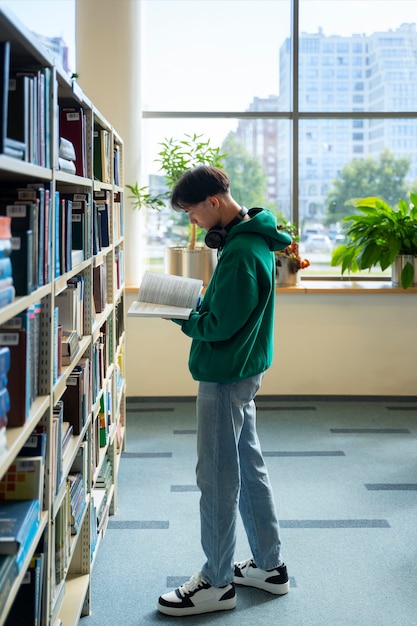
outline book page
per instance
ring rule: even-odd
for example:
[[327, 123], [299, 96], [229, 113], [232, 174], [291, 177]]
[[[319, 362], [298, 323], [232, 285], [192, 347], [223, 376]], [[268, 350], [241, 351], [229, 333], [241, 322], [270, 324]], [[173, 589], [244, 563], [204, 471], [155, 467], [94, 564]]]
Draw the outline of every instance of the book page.
[[191, 308], [173, 307], [169, 305], [156, 304], [134, 301], [129, 308], [128, 312], [128, 316], [149, 317], [156, 317], [180, 319], [188, 319], [192, 310]]
[[202, 280], [174, 275], [155, 273], [147, 271], [144, 274], [139, 292], [138, 301], [156, 304], [161, 304], [192, 309], [196, 308], [203, 284]]

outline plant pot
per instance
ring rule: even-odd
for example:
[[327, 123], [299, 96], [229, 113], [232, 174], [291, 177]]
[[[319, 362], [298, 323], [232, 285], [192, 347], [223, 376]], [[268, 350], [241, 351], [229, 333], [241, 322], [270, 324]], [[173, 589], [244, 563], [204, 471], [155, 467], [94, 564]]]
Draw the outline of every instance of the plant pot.
[[401, 287], [401, 274], [403, 269], [407, 263], [411, 263], [414, 268], [414, 276], [413, 281], [411, 287], [417, 287], [417, 257], [410, 255], [400, 255], [396, 257], [392, 266], [392, 287]]
[[165, 265], [167, 273], [177, 275], [201, 279], [206, 287], [217, 263], [217, 250], [204, 247], [199, 247], [194, 249], [190, 249], [185, 247], [171, 247], [166, 249]]
[[292, 262], [288, 257], [281, 255], [276, 255], [276, 282], [277, 286], [281, 287], [285, 287], [296, 286], [299, 282], [299, 273]]

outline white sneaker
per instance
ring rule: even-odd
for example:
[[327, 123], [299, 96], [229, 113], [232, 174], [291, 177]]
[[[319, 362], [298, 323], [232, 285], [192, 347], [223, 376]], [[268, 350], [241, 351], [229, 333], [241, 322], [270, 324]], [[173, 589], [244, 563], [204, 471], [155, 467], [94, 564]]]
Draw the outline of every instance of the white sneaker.
[[211, 586], [203, 577], [200, 572], [192, 577], [188, 582], [176, 589], [163, 595], [159, 598], [157, 607], [160, 612], [172, 616], [184, 616], [233, 609], [236, 605], [236, 596], [235, 589], [233, 584], [229, 584], [224, 587], [219, 588]]
[[263, 570], [257, 567], [252, 558], [235, 564], [234, 569], [234, 583], [240, 585], [255, 587], [277, 595], [283, 595], [289, 592], [289, 581], [285, 563], [270, 571]]

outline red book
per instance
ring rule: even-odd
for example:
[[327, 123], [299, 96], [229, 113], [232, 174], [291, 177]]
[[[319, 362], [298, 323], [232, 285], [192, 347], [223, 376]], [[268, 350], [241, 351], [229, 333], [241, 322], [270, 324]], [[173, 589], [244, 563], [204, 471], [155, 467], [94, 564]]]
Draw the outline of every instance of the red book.
[[60, 123], [59, 136], [68, 140], [73, 144], [76, 158], [75, 161], [76, 171], [76, 175], [84, 177], [86, 176], [86, 133], [84, 111], [81, 107], [76, 108], [60, 108]]

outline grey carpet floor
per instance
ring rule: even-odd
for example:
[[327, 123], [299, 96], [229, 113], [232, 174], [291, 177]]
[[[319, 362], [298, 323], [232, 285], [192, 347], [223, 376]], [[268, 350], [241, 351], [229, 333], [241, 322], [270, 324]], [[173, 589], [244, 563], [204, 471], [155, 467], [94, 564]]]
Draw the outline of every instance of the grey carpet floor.
[[[358, 401], [276, 400], [258, 400], [258, 430], [274, 490], [281, 523], [283, 554], [290, 574], [291, 590], [287, 596], [277, 597], [255, 589], [237, 587], [237, 607], [233, 611], [183, 618], [187, 624], [311, 626], [409, 626], [417, 624], [417, 402], [389, 400]], [[155, 610], [158, 596], [186, 580], [201, 567], [204, 559], [199, 540], [199, 494], [195, 486], [195, 407], [192, 401], [156, 401], [128, 403], [126, 448], [120, 466], [118, 512], [111, 517], [94, 566], [91, 587], [91, 615], [81, 619], [80, 626], [140, 626], [178, 622], [179, 618], [163, 616]], [[236, 560], [250, 557], [243, 527], [239, 521]]]

